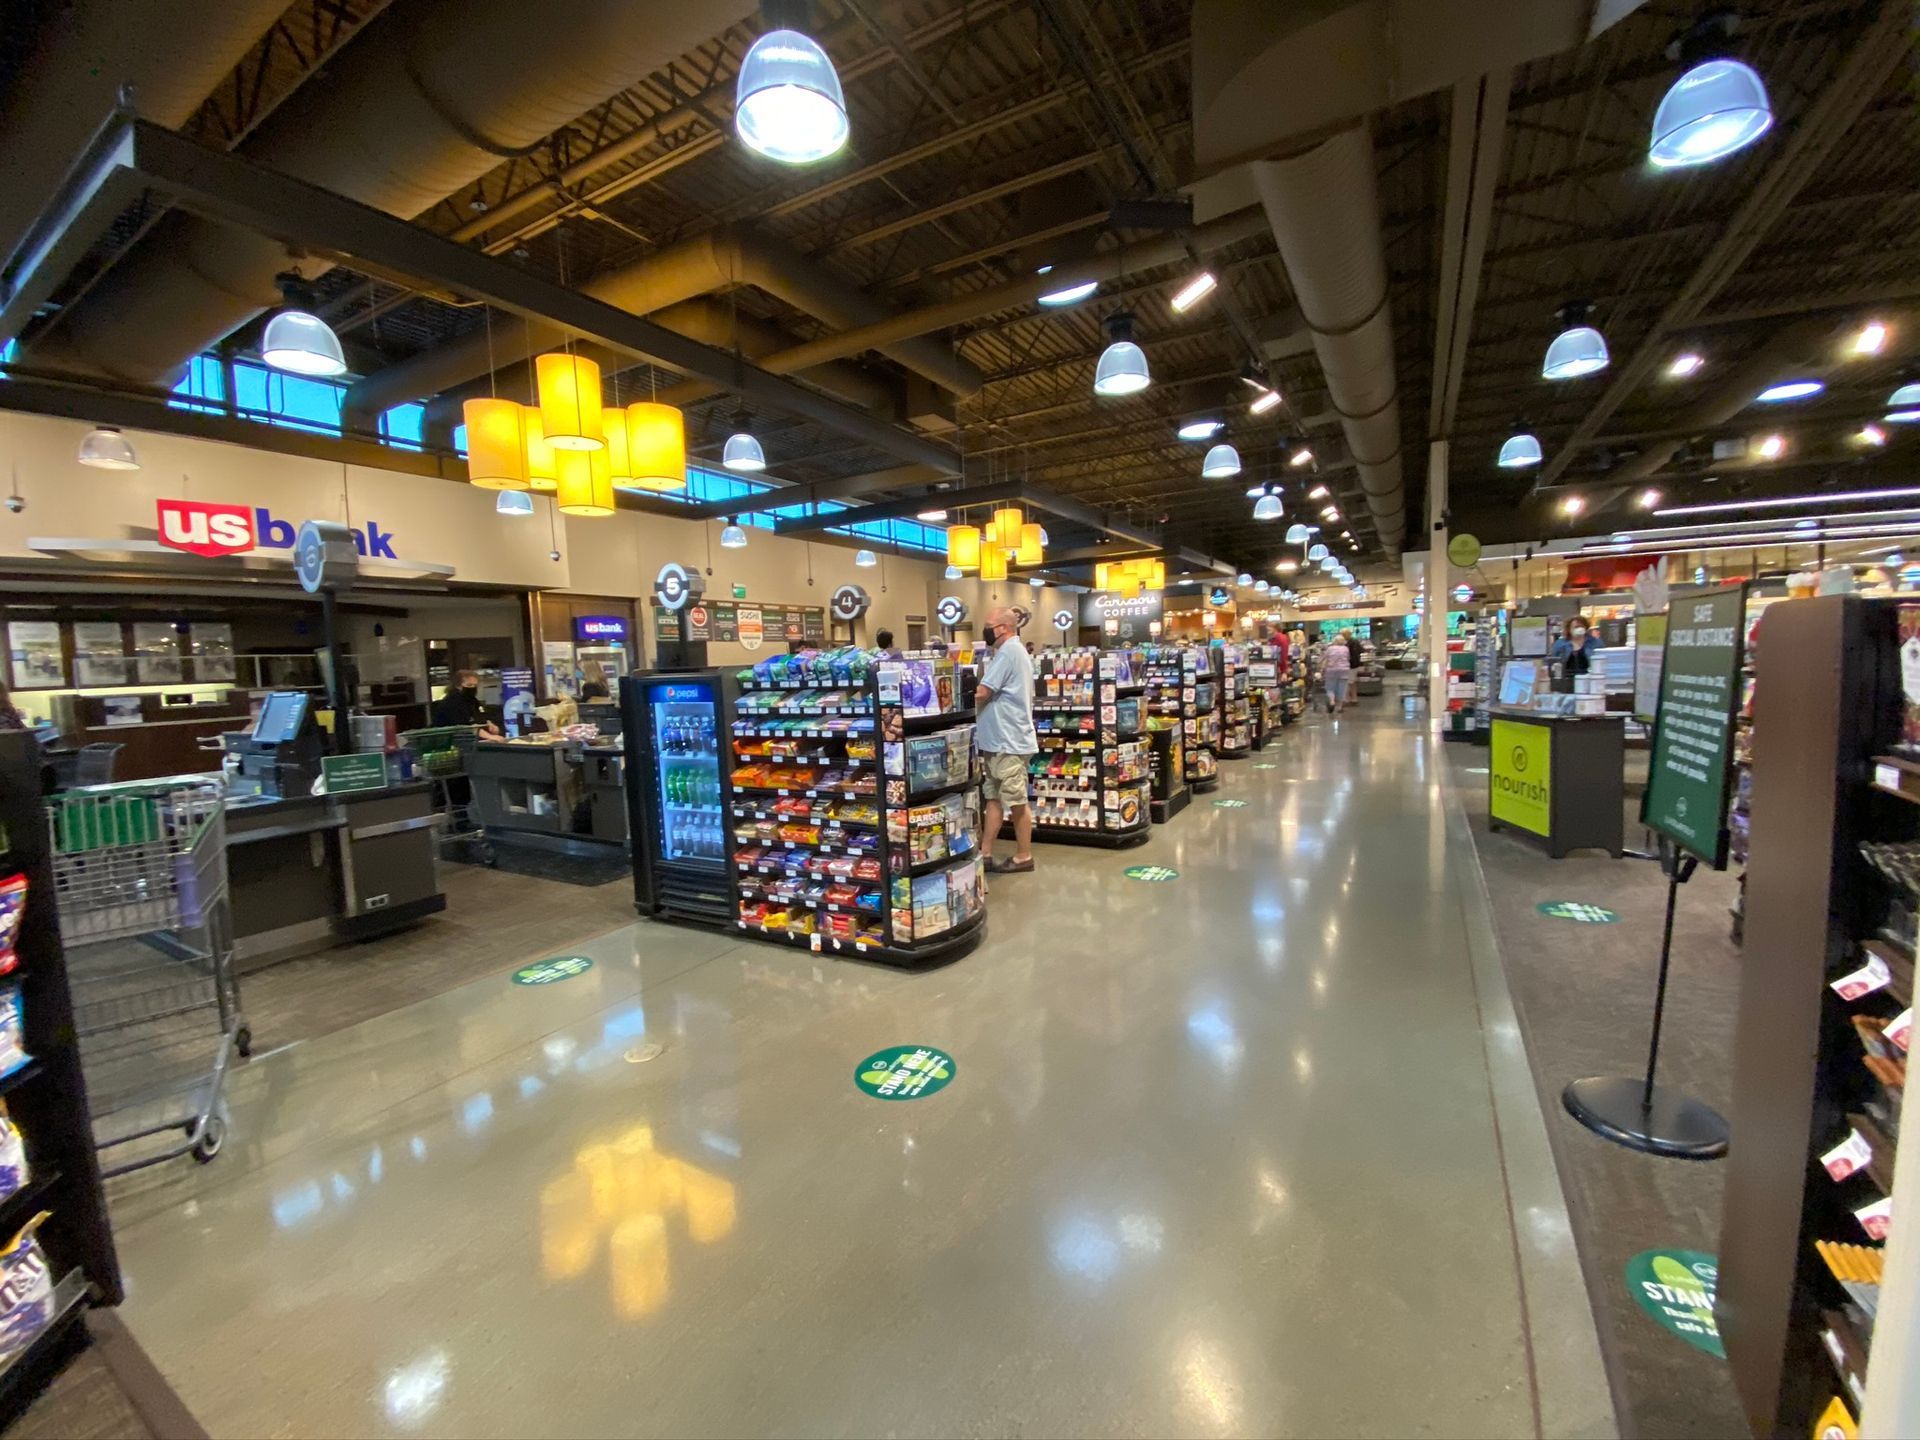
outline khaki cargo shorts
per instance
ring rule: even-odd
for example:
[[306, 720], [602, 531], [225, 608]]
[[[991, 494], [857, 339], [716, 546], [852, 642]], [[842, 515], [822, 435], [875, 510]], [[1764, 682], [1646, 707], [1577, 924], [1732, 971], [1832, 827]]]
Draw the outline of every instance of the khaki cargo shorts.
[[997, 800], [1009, 811], [1029, 804], [1029, 756], [998, 752], [983, 752], [983, 794], [986, 801]]

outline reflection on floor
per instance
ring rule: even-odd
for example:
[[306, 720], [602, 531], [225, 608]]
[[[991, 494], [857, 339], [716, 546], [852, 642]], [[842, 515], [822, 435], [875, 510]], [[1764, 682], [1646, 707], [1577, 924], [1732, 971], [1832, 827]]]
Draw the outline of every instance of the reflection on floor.
[[[564, 947], [595, 962], [574, 979], [516, 987], [501, 972], [256, 1061], [237, 1079], [229, 1151], [212, 1167], [182, 1166], [114, 1198], [133, 1329], [213, 1434], [1609, 1434], [1612, 1419], [1561, 1203], [1457, 814], [1445, 811], [1438, 753], [1383, 706], [1301, 728], [1223, 782], [1238, 810], [1200, 802], [1136, 852], [1044, 849], [1039, 872], [995, 881], [988, 942], [949, 967], [915, 974], [642, 923]], [[953, 1082], [920, 1101], [881, 1102], [853, 1083], [861, 1059], [899, 1043], [935, 1044], [953, 1058]], [[1140, 863], [1178, 871], [1170, 884], [1124, 879]], [[519, 961], [560, 946], [530, 936]]]
[[[1591, 1075], [1644, 1072], [1666, 892], [1666, 881], [1655, 863], [1583, 851], [1556, 862], [1523, 837], [1486, 829], [1486, 750], [1449, 746], [1450, 778], [1472, 822], [1515, 1006], [1520, 1015], [1596, 1309], [1623, 1433], [1648, 1436], [1741, 1434], [1745, 1425], [1725, 1362], [1695, 1349], [1650, 1321], [1624, 1286], [1625, 1267], [1636, 1254], [1653, 1248], [1717, 1251], [1724, 1165], [1652, 1158], [1602, 1141], [1565, 1115], [1558, 1095], [1568, 1080]], [[1730, 1114], [1732, 1036], [1740, 978], [1738, 949], [1728, 939], [1734, 878], [1702, 867], [1680, 892], [1659, 1077], [1663, 1082]], [[1618, 924], [1582, 925], [1540, 915], [1535, 904], [1557, 900], [1585, 901], [1617, 912]], [[1647, 849], [1635, 800], [1628, 801], [1627, 845]], [[1645, 755], [1629, 755], [1629, 776], [1646, 774]]]

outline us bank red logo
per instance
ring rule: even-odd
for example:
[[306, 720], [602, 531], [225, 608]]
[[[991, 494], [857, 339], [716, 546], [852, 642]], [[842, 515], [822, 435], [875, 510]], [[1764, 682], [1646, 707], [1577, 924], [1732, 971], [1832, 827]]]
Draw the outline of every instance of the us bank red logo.
[[251, 550], [256, 546], [253, 510], [243, 505], [168, 499], [160, 499], [157, 503], [159, 540], [163, 545], [205, 557], [227, 556]]

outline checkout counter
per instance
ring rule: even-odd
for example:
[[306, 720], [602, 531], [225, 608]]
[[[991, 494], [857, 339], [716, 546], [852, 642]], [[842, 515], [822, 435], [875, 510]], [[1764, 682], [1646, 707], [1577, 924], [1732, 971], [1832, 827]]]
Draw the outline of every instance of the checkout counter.
[[370, 939], [447, 908], [437, 877], [436, 816], [430, 783], [420, 780], [314, 796], [312, 789], [323, 772], [325, 745], [304, 692], [285, 691], [267, 697], [252, 728], [223, 736], [225, 751], [238, 762], [226, 804], [229, 885], [240, 971], [348, 941]]
[[567, 853], [594, 854], [625, 847], [629, 839], [624, 786], [625, 749], [618, 738], [578, 741], [559, 734], [539, 734], [521, 738], [477, 743], [471, 755], [468, 770], [476, 816], [490, 838], [497, 843], [519, 843]]

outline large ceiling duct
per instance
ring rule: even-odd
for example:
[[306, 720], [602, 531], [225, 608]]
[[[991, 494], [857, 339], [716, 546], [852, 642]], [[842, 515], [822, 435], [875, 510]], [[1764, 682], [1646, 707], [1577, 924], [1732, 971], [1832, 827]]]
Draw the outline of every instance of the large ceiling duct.
[[1307, 0], [1282, 6], [1267, 0], [1195, 0], [1192, 24], [1194, 147], [1199, 213], [1238, 202], [1234, 181], [1246, 174], [1264, 206], [1346, 436], [1382, 546], [1395, 559], [1405, 535], [1405, 501], [1394, 349], [1374, 158], [1365, 117], [1392, 104], [1508, 66], [1575, 47], [1637, 8], [1641, 0], [1527, 0], [1526, 4], [1490, 6], [1483, 0]]
[[[889, 318], [888, 308], [785, 245], [743, 227], [728, 226], [679, 242], [624, 268], [598, 276], [580, 288], [583, 293], [638, 315], [651, 315], [670, 306], [743, 284], [761, 290], [837, 331], [871, 325]], [[435, 349], [360, 381], [350, 390], [347, 405], [356, 412], [377, 414], [393, 406], [437, 394], [487, 371], [488, 340], [478, 333]], [[973, 395], [985, 382], [980, 372], [943, 344], [924, 338], [908, 338], [875, 347], [903, 366], [962, 396]], [[534, 326], [530, 335], [522, 326], [492, 336], [493, 363], [518, 361], [562, 342], [559, 328]]]
[[[356, 37], [336, 60], [274, 112], [240, 148], [246, 157], [396, 216], [414, 217], [516, 153], [528, 152], [556, 130], [753, 11], [745, 0], [652, 0], [640, 15], [628, 0], [552, 0], [532, 10], [519, 0], [417, 0], [393, 7]], [[285, 247], [271, 239], [176, 214], [160, 224], [32, 348], [34, 363], [139, 384], [164, 383], [179, 366], [279, 300], [273, 277], [290, 266]], [[310, 276], [326, 270], [326, 262], [308, 259], [297, 265]]]
[[[50, 7], [39, 36], [0, 102], [0, 170], [8, 179], [0, 189], [0, 256], [11, 251], [126, 86], [143, 115], [174, 129], [182, 125], [285, 9], [286, 0], [144, 0], [140, 3], [69, 4]], [[115, 57], [111, 66], [100, 63], [102, 55]]]
[[1365, 126], [1347, 129], [1293, 159], [1255, 164], [1252, 172], [1357, 471], [1379, 541], [1391, 560], [1397, 557], [1406, 532], [1400, 415], [1386, 262], [1381, 238], [1373, 149]]

